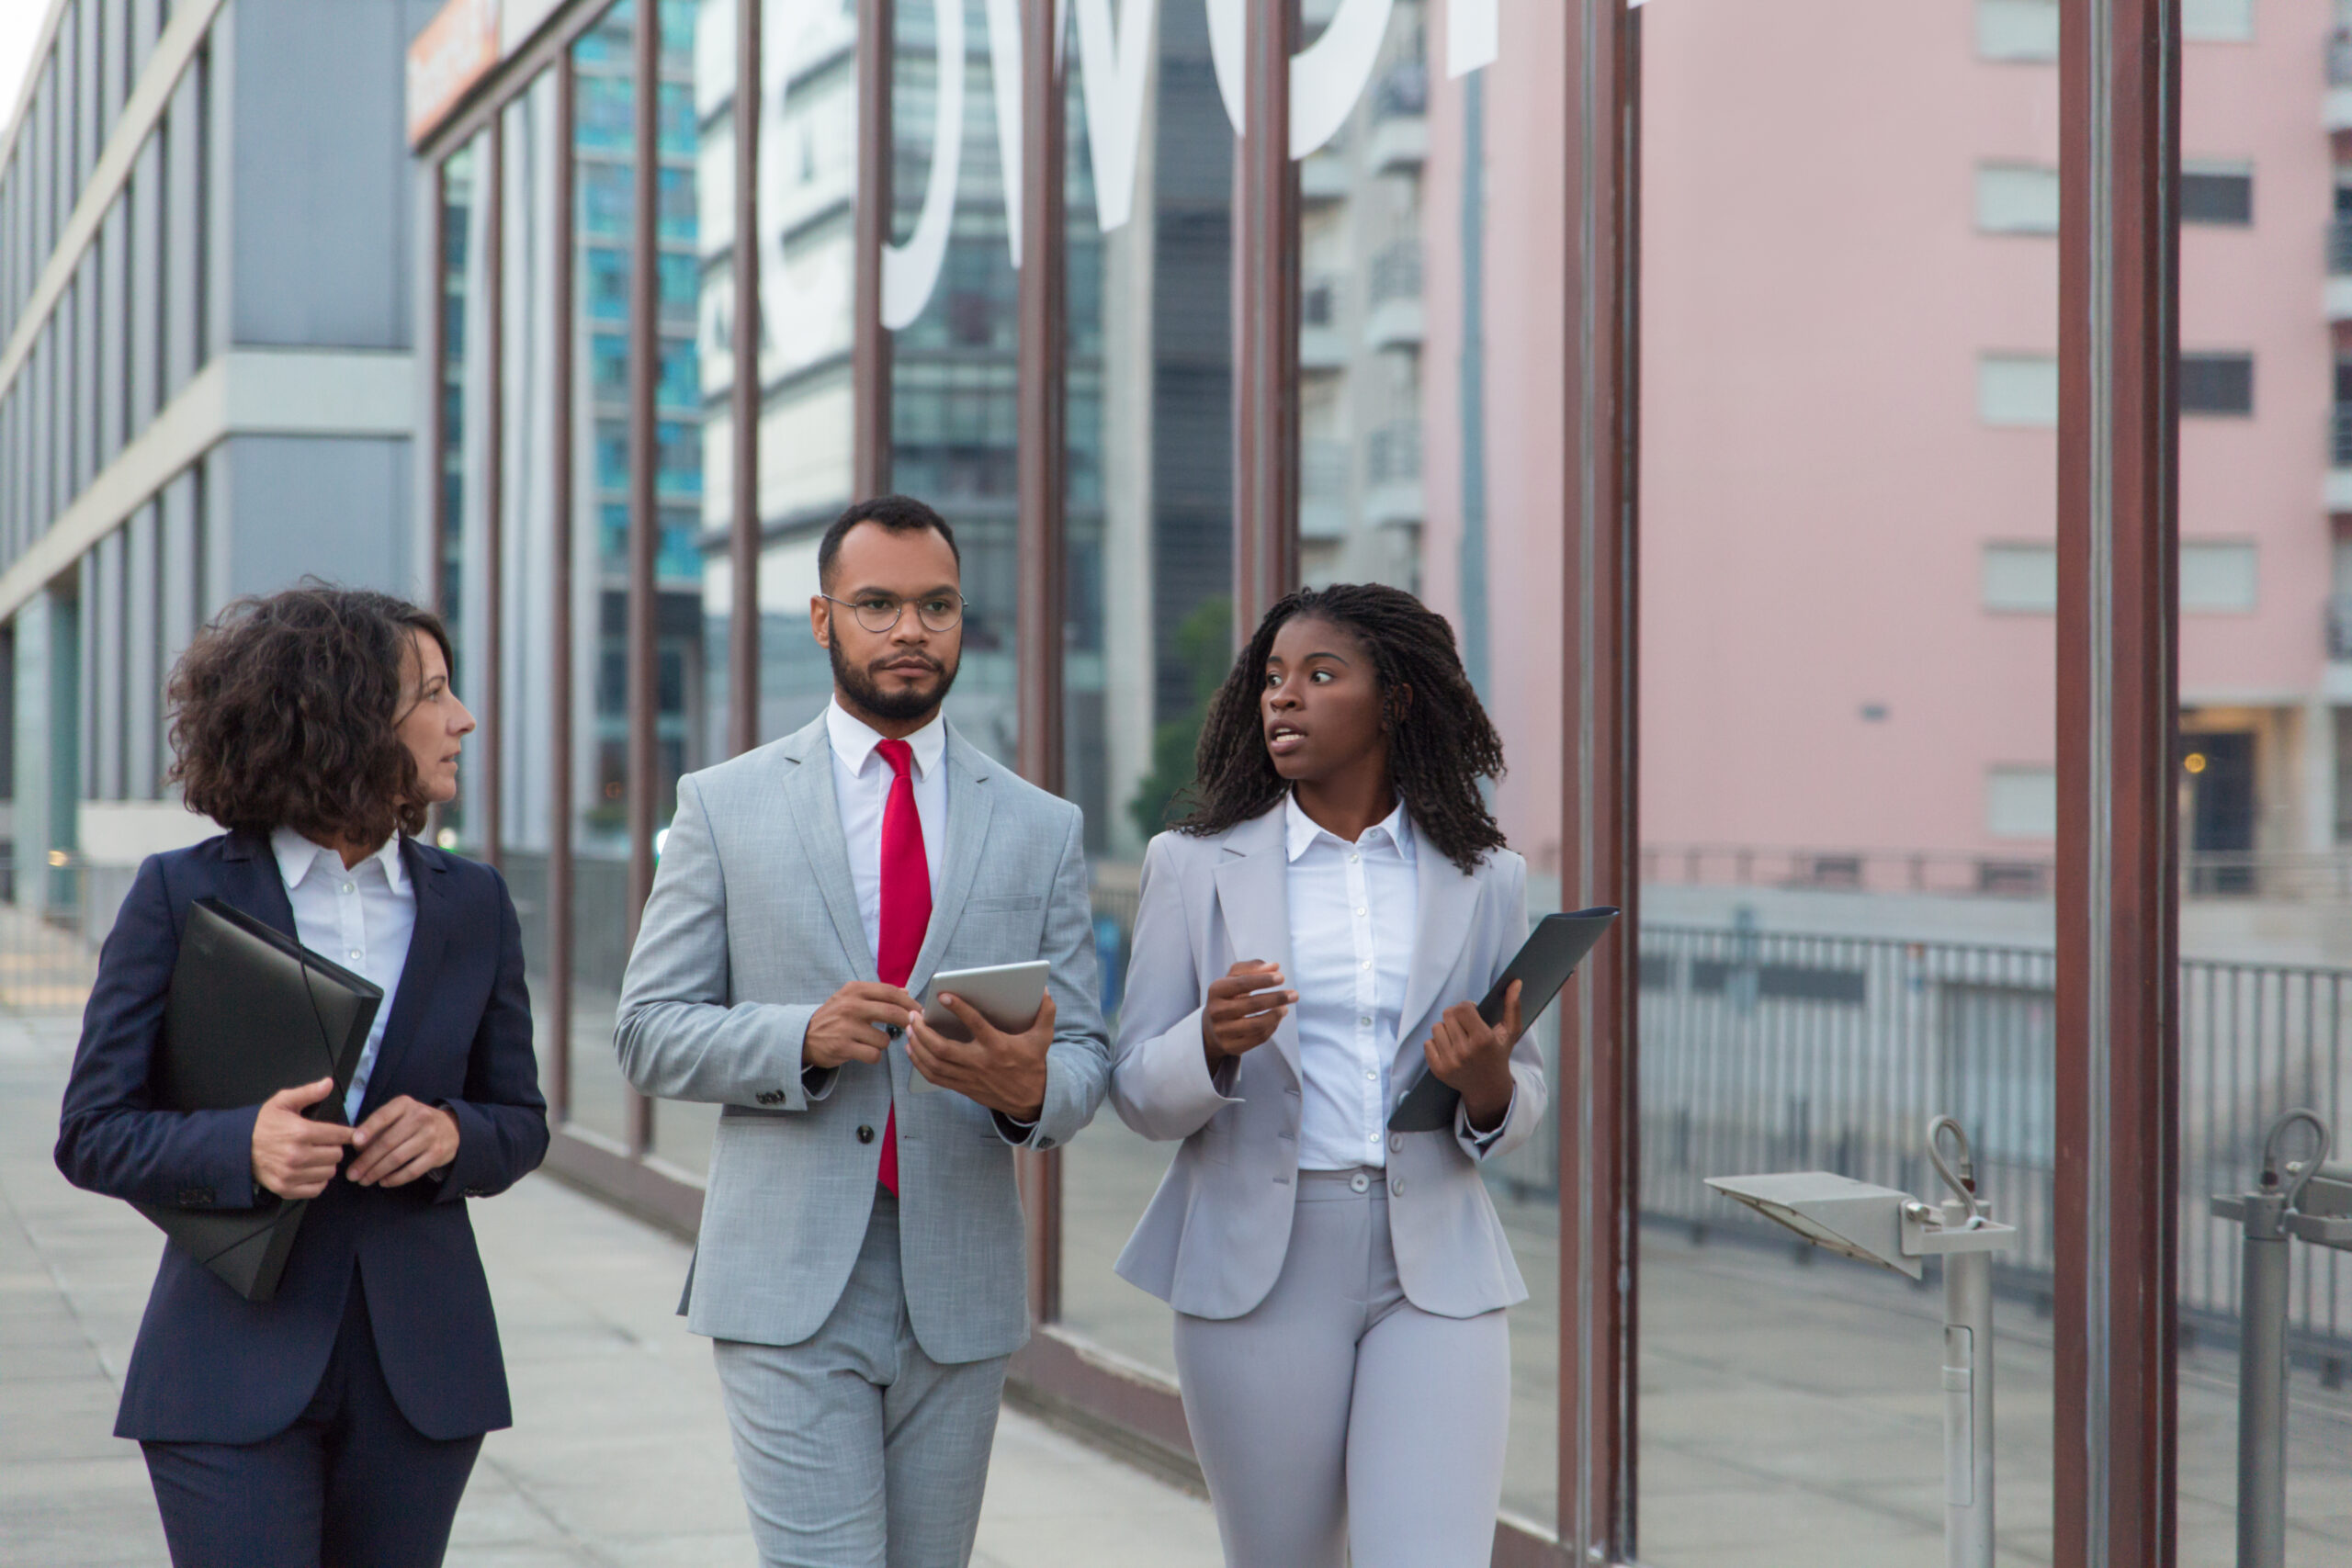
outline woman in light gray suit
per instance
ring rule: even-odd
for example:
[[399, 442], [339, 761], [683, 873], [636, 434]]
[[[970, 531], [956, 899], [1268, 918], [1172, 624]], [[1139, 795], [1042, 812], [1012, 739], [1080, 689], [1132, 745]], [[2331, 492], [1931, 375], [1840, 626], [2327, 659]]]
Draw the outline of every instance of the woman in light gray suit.
[[[1122, 1276], [1176, 1308], [1175, 1350], [1187, 1418], [1234, 1568], [1467, 1568], [1489, 1562], [1508, 1425], [1510, 1359], [1504, 1309], [1527, 1295], [1478, 1167], [1532, 1134], [1546, 1106], [1540, 1055], [1522, 1034], [1516, 986], [1501, 1026], [1485, 1025], [1476, 1010], [1527, 932], [1524, 861], [1507, 848], [1478, 784], [1503, 771], [1501, 743], [1462, 669], [1449, 626], [1409, 595], [1390, 587], [1340, 585], [1291, 594], [1271, 610], [1209, 709], [1190, 817], [1148, 846], [1111, 1096], [1129, 1127], [1182, 1145], [1116, 1267]], [[1450, 1129], [1392, 1134], [1385, 1124], [1398, 1097], [1427, 1069], [1461, 1092]]]

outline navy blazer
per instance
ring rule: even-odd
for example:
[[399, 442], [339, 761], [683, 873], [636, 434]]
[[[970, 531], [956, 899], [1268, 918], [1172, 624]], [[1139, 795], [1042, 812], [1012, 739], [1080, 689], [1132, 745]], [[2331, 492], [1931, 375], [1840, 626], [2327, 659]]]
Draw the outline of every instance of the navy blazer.
[[[403, 838], [401, 855], [417, 902], [412, 943], [359, 1116], [401, 1094], [449, 1109], [459, 1125], [460, 1147], [445, 1179], [361, 1189], [338, 1176], [309, 1208], [274, 1300], [250, 1303], [177, 1247], [165, 1247], [125, 1381], [115, 1435], [141, 1440], [251, 1443], [285, 1430], [311, 1399], [325, 1369], [355, 1276], [364, 1289], [381, 1371], [402, 1414], [424, 1436], [446, 1440], [512, 1425], [492, 1300], [462, 1199], [501, 1192], [538, 1165], [548, 1146], [517, 919], [503, 881], [493, 869]], [[274, 852], [265, 836], [239, 831], [145, 860], [105, 942], [62, 1108], [56, 1164], [74, 1185], [119, 1199], [235, 1209], [269, 1199], [253, 1179], [250, 1142], [257, 1108], [184, 1113], [154, 1108], [150, 1077], [181, 933], [191, 901], [212, 896], [294, 938], [297, 927]]]

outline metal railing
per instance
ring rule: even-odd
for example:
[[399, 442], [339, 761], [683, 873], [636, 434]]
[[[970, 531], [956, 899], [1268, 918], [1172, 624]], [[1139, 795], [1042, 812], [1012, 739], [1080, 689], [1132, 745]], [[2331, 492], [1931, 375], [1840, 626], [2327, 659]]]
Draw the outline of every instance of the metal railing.
[[87, 929], [88, 876], [78, 858], [58, 851], [37, 863], [21, 866], [0, 855], [0, 1012], [28, 1014], [79, 1012], [85, 1003], [96, 974], [96, 941]]
[[2352, 467], [2352, 403], [2337, 402], [2331, 410], [2329, 431], [2329, 458], [2331, 466], [2336, 468]]
[[2338, 215], [2332, 218], [2328, 223], [2326, 242], [2326, 266], [2329, 273], [2335, 276], [2352, 274], [2352, 217]]
[[1417, 481], [1421, 478], [1422, 459], [1421, 427], [1417, 420], [1396, 421], [1374, 429], [1367, 443], [1366, 479], [1371, 485]]
[[2352, 85], [2352, 28], [2338, 28], [2330, 36], [2326, 48], [2326, 74], [2328, 84], [2333, 86]]
[[[1642, 881], [1659, 886], [1737, 886], [1917, 895], [2045, 898], [2053, 893], [2055, 860], [2049, 854], [1860, 850], [1716, 844], [1652, 844], [1641, 852]], [[2297, 902], [2352, 903], [2352, 849], [2312, 852], [2192, 852], [2182, 858], [2181, 893], [2188, 898], [2254, 898]], [[2331, 621], [2331, 637], [2352, 634], [2352, 602], [2347, 602], [2342, 632]]]
[[[1928, 1115], [1949, 1111], [1966, 1126], [1995, 1212], [2021, 1233], [2002, 1268], [2008, 1289], [2047, 1298], [2053, 1270], [2055, 959], [2048, 950], [1650, 925], [1641, 931], [1640, 1203], [1645, 1216], [1689, 1224], [1697, 1233], [1761, 1224], [1703, 1187], [1706, 1176], [1819, 1168], [1917, 1192], [1931, 1188], [1919, 1132]], [[2253, 1186], [2263, 1128], [2281, 1109], [2307, 1103], [2339, 1129], [2352, 1117], [2352, 970], [2188, 960], [2180, 967], [2180, 1303], [2187, 1319], [2231, 1333], [2241, 1285], [2232, 1227], [2208, 1214], [2206, 1196]], [[2352, 1356], [2352, 1257], [2308, 1247], [2296, 1254], [2290, 1326], [2300, 1356], [2336, 1377]], [[1536, 1182], [1549, 1150], [1513, 1173]]]

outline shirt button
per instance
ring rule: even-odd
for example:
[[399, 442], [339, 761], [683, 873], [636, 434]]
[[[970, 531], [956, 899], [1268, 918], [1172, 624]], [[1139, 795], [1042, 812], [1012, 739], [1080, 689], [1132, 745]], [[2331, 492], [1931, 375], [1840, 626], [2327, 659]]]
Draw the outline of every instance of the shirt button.
[[1359, 907], [1356, 912], [1359, 917], [1364, 917], [1368, 916], [1368, 907]]
[[342, 886], [341, 891], [346, 895], [353, 894], [356, 890], [354, 883], [346, 882]]
[[1369, 970], [1372, 965], [1372, 961], [1368, 959], [1362, 961], [1360, 967]]
[[1369, 1016], [1360, 1016], [1358, 1022], [1359, 1027], [1369, 1028], [1373, 1022]]
[[349, 956], [352, 960], [356, 961], [360, 960], [363, 955], [361, 950], [351, 950]]
[[862, 1124], [856, 1128], [856, 1138], [862, 1144], [869, 1144], [873, 1141], [875, 1134], [874, 1130], [869, 1124]]

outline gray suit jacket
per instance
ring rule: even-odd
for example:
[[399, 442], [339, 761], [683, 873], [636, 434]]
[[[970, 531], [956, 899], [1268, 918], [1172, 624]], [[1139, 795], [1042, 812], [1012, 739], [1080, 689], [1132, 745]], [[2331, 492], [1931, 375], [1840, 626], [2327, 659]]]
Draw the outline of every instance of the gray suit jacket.
[[[868, 1224], [886, 1119], [897, 1101], [903, 1285], [912, 1330], [928, 1356], [949, 1364], [1010, 1354], [1027, 1336], [1023, 1225], [1015, 1189], [1010, 1124], [959, 1093], [912, 1090], [915, 1073], [901, 1040], [882, 1065], [852, 1064], [803, 1079], [802, 1044], [811, 1014], [845, 982], [877, 978], [851, 877], [822, 716], [794, 735], [686, 778], [624, 981], [616, 1037], [622, 1071], [642, 1094], [723, 1106], [684, 1310], [693, 1331], [719, 1338], [790, 1346], [816, 1333], [842, 1294]], [[1058, 1018], [1042, 1118], [1023, 1142], [1040, 1150], [1065, 1143], [1092, 1118], [1109, 1077], [1079, 810], [989, 761], [950, 728], [944, 875], [908, 988], [919, 995], [935, 972], [1046, 958]]]
[[[1240, 960], [1273, 960], [1291, 975], [1284, 820], [1281, 808], [1210, 838], [1161, 834], [1148, 847], [1111, 1093], [1121, 1119], [1146, 1137], [1183, 1143], [1116, 1265], [1118, 1274], [1190, 1315], [1230, 1319], [1253, 1310], [1273, 1286], [1287, 1253], [1295, 1194], [1303, 1085], [1295, 1011], [1267, 1043], [1208, 1073], [1200, 1018], [1207, 987]], [[1543, 1119], [1547, 1096], [1540, 1053], [1531, 1028], [1511, 1055], [1515, 1094], [1501, 1133], [1482, 1147], [1458, 1112], [1453, 1130], [1389, 1135], [1387, 1210], [1400, 1282], [1413, 1304], [1439, 1315], [1465, 1317], [1515, 1303], [1528, 1295], [1477, 1166], [1527, 1140]], [[1424, 839], [1418, 853], [1416, 931], [1391, 1077], [1391, 1103], [1427, 1069], [1422, 1046], [1446, 1007], [1484, 998], [1527, 933], [1524, 860], [1505, 849], [1466, 876]]]

